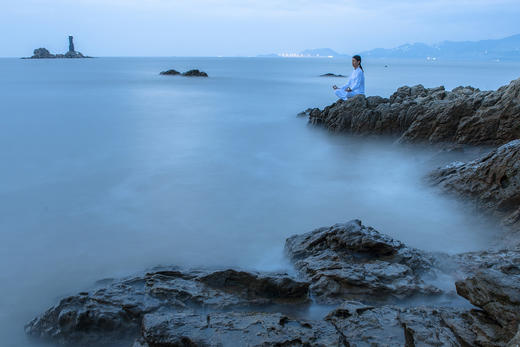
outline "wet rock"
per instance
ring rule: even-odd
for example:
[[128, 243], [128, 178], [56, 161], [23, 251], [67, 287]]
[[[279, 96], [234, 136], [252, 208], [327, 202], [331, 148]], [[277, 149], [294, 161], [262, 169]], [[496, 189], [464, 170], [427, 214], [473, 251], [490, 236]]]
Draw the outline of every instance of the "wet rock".
[[323, 321], [313, 321], [294, 319], [280, 313], [236, 312], [199, 314], [190, 312], [163, 314], [159, 313], [147, 314], [144, 318], [142, 328], [142, 337], [137, 343], [142, 346], [237, 346], [345, 346], [341, 341], [341, 337], [333, 326]]
[[481, 311], [467, 311], [460, 309], [445, 307], [413, 307], [407, 308], [392, 306], [383, 306], [379, 307], [369, 306], [356, 302], [346, 302], [338, 308], [332, 311], [326, 318], [344, 338], [349, 346], [488, 346], [501, 346], [505, 344], [500, 326]]
[[520, 120], [520, 78], [494, 91], [482, 91], [469, 87], [459, 87], [447, 92], [444, 87], [425, 88], [421, 85], [400, 87], [390, 98], [370, 97], [359, 95], [346, 101], [340, 100], [322, 110], [314, 109], [309, 116], [309, 123], [316, 125], [322, 125], [334, 132], [343, 132], [362, 135], [387, 135], [397, 137], [399, 142], [455, 143], [477, 145], [501, 145], [520, 137], [520, 128], [518, 124]]
[[443, 190], [475, 201], [477, 208], [486, 213], [490, 213], [502, 220], [505, 225], [513, 229], [520, 230], [520, 140], [514, 140], [500, 147], [476, 160], [467, 163], [455, 162], [436, 170], [429, 175], [429, 180]]
[[341, 78], [346, 77], [346, 76], [339, 74], [329, 73], [324, 74], [320, 75], [320, 77], [334, 77]]
[[516, 267], [507, 269], [507, 272], [490, 269], [480, 271], [473, 276], [464, 280], [456, 282], [457, 293], [466, 298], [473, 304], [481, 308], [493, 318], [508, 333], [507, 338], [511, 340], [516, 333], [520, 322], [520, 263]]
[[160, 75], [180, 75], [181, 73], [173, 69], [171, 69], [169, 70], [160, 72]]
[[277, 304], [304, 304], [308, 302], [308, 284], [292, 280], [284, 274], [257, 274], [231, 270], [210, 272], [206, 271], [194, 271], [182, 272], [175, 269], [163, 269], [137, 276], [107, 283], [89, 293], [83, 293], [63, 299], [58, 304], [27, 324], [25, 329], [28, 335], [44, 339], [52, 340], [60, 344], [89, 345], [108, 344], [112, 341], [136, 337], [145, 314], [159, 311], [170, 314], [193, 309], [214, 310], [256, 308]]
[[191, 77], [208, 77], [208, 74], [205, 72], [197, 70], [199, 69], [194, 69], [186, 72], [182, 73], [182, 76]]
[[331, 303], [347, 299], [362, 299], [372, 301], [384, 301], [416, 295], [432, 295], [441, 293], [439, 289], [423, 282], [422, 276], [431, 270], [435, 261], [433, 257], [423, 252], [406, 246], [400, 242], [380, 233], [372, 228], [363, 226], [358, 219], [350, 222], [318, 229], [305, 234], [293, 236], [286, 240], [285, 250], [296, 268], [305, 278], [311, 282], [311, 292], [319, 302]]

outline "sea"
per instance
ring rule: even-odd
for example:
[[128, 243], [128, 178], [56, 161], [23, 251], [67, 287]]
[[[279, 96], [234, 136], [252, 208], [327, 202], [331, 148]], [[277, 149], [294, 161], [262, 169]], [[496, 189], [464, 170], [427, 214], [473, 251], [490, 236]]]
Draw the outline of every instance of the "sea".
[[[227, 267], [263, 271], [294, 271], [284, 256], [284, 241], [288, 236], [356, 219], [411, 246], [435, 252], [453, 253], [487, 248], [495, 242], [500, 231], [496, 223], [480, 215], [471, 204], [441, 193], [423, 179], [430, 170], [449, 161], [431, 147], [395, 145], [394, 139], [354, 137], [307, 125], [307, 119], [295, 116], [309, 107], [324, 107], [336, 101], [331, 86], [344, 84], [347, 79], [318, 77], [326, 72], [347, 75], [352, 71], [349, 59], [305, 58], [160, 58], [114, 58], [35, 60], [0, 58], [0, 333], [2, 346], [29, 346], [35, 344], [25, 338], [24, 324], [68, 295], [89, 289], [99, 279], [126, 276], [160, 264], [184, 267]], [[484, 90], [495, 89], [520, 76], [520, 62], [364, 61], [367, 95], [390, 96], [399, 86], [421, 84], [426, 87], [470, 85]], [[209, 79], [158, 75], [161, 70], [175, 69], [182, 72], [194, 68], [208, 72]]]

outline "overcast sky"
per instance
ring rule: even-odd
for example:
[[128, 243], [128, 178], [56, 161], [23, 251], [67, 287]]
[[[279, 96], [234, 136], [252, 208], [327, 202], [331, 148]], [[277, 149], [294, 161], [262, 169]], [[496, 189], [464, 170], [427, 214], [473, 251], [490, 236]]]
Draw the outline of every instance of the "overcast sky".
[[445, 40], [473, 40], [499, 38], [520, 33], [520, 0], [357, 0], [91, 0], [2, 0], [0, 4], [0, 56], [30, 56], [34, 48], [45, 47], [54, 52], [65, 52], [68, 48], [67, 35], [74, 34], [77, 49], [85, 54], [98, 56], [227, 56], [287, 52], [298, 52], [307, 48], [331, 48], [341, 53], [353, 53], [377, 47], [389, 48], [405, 43], [420, 42], [433, 43]]

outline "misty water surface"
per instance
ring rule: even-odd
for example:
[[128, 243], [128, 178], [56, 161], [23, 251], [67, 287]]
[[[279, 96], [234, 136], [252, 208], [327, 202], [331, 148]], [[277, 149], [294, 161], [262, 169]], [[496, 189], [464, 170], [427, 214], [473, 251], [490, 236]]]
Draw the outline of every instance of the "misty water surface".
[[[189, 266], [226, 266], [260, 270], [291, 270], [282, 253], [284, 241], [288, 236], [356, 218], [415, 247], [436, 251], [457, 252], [485, 248], [494, 239], [496, 227], [472, 213], [471, 209], [423, 185], [422, 176], [440, 162], [429, 149], [396, 147], [389, 139], [365, 140], [331, 135], [294, 116], [311, 105], [323, 107], [335, 100], [329, 86], [343, 81], [316, 77], [327, 72], [349, 74], [349, 60], [333, 59], [129, 58], [102, 58], [86, 60], [38, 60], [0, 59], [0, 283], [0, 333], [3, 342], [13, 346], [24, 345], [23, 324], [64, 296], [84, 289], [100, 278], [126, 275], [159, 264]], [[422, 83], [428, 87], [443, 85], [450, 89], [461, 84], [493, 89], [512, 80], [520, 64], [478, 64], [366, 62], [367, 93], [388, 96], [400, 85]], [[159, 71], [172, 68], [182, 71], [197, 67], [209, 73], [209, 79], [158, 76]]]

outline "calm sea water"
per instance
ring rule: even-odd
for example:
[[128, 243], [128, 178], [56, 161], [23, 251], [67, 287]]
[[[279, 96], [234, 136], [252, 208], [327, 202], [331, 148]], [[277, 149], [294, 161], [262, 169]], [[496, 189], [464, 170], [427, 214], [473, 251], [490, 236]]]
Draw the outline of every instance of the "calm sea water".
[[[25, 345], [23, 324], [63, 296], [89, 287], [97, 279], [128, 274], [157, 264], [230, 266], [261, 270], [290, 270], [281, 253], [286, 236], [356, 218], [411, 245], [429, 250], [453, 252], [479, 249], [489, 245], [497, 231], [495, 226], [472, 214], [471, 209], [422, 185], [421, 177], [435, 164], [428, 149], [395, 147], [390, 141], [369, 141], [330, 135], [305, 123], [294, 115], [310, 106], [324, 106], [335, 101], [330, 86], [344, 80], [316, 77], [327, 72], [349, 74], [349, 60], [331, 59], [189, 58], [103, 58], [84, 60], [36, 60], [0, 59], [0, 335], [4, 344], [15, 346]], [[520, 76], [520, 63], [365, 62], [367, 94], [389, 96], [399, 85], [423, 83], [426, 87], [469, 85], [492, 90]], [[158, 72], [171, 68], [183, 71], [196, 67], [209, 73], [208, 80], [158, 76]]]

